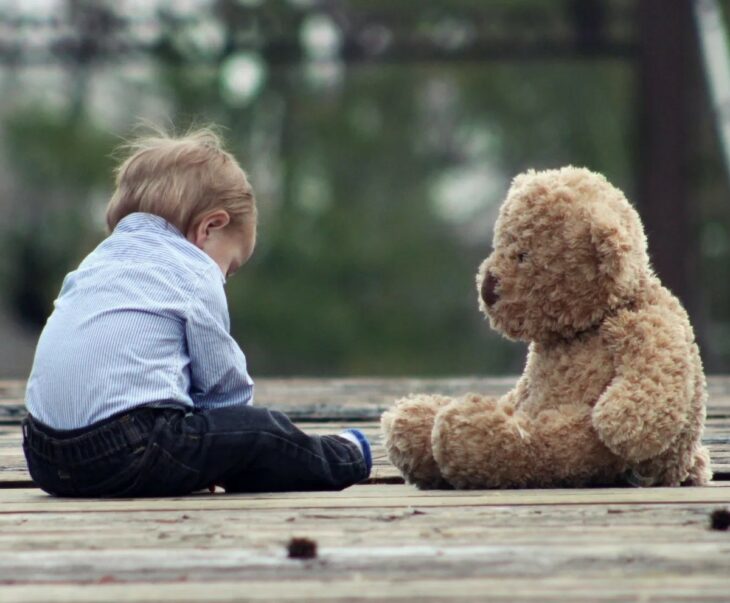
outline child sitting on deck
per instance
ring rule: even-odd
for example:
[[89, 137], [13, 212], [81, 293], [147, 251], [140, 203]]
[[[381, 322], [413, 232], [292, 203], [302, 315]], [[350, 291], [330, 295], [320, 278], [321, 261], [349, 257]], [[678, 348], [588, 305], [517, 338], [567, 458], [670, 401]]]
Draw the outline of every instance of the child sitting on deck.
[[371, 465], [370, 444], [361, 432], [350, 429], [338, 435], [318, 436], [303, 433], [282, 413], [252, 406], [253, 387], [244, 355], [230, 335], [224, 282], [252, 256], [256, 237], [257, 213], [253, 191], [242, 169], [210, 130], [201, 130], [178, 139], [160, 135], [133, 142], [129, 158], [117, 169], [117, 188], [106, 210], [110, 235], [65, 280], [53, 311], [40, 337], [26, 393], [28, 416], [23, 424], [24, 450], [32, 479], [45, 491], [58, 496], [110, 497], [182, 495], [217, 484], [233, 492], [342, 489], [368, 477]]

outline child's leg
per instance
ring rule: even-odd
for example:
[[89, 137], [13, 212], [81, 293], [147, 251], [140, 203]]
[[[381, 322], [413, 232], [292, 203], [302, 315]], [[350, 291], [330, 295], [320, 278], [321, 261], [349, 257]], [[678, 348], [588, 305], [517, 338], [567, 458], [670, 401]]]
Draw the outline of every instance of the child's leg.
[[42, 489], [58, 496], [103, 497], [173, 496], [186, 494], [218, 483], [233, 491], [329, 490], [340, 489], [367, 478], [370, 468], [357, 444], [341, 436], [308, 436], [296, 428], [285, 415], [262, 408], [238, 406], [191, 413], [173, 409], [140, 408], [90, 427], [74, 431], [58, 432], [36, 423], [30, 418], [24, 422], [24, 449], [31, 476]]
[[[185, 416], [182, 423], [182, 431], [189, 438], [200, 437], [199, 458], [202, 479], [209, 484], [219, 484], [228, 491], [243, 492], [322, 490], [339, 490], [367, 478], [370, 470], [368, 456], [352, 438], [333, 435], [319, 436], [306, 434], [293, 425], [285, 414], [263, 408], [248, 406], [236, 406], [195, 412]], [[362, 444], [367, 449], [367, 441]]]

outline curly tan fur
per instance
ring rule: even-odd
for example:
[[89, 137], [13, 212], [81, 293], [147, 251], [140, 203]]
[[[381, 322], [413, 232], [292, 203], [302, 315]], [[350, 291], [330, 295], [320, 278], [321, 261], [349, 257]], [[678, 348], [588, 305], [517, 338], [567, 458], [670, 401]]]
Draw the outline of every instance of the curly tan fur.
[[558, 170], [530, 171], [515, 178], [495, 224], [494, 251], [481, 265], [477, 276], [480, 304], [492, 327], [507, 337], [530, 342], [526, 367], [515, 388], [500, 399], [471, 394], [458, 399], [422, 395], [398, 401], [381, 419], [386, 449], [392, 462], [409, 481], [421, 487], [494, 488], [605, 485], [705, 485], [711, 478], [709, 454], [700, 442], [705, 416], [706, 386], [699, 351], [685, 310], [651, 271], [641, 219], [624, 196], [601, 175], [570, 166]]

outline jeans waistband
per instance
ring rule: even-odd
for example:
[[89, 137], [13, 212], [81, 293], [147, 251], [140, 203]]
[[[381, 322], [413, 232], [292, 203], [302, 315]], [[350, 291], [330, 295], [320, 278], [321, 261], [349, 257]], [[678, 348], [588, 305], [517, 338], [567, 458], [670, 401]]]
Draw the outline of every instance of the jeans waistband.
[[110, 418], [85, 428], [66, 431], [58, 431], [44, 425], [28, 415], [22, 424], [25, 444], [36, 453], [56, 463], [66, 465], [80, 464], [125, 448], [134, 449], [147, 443], [156, 421], [162, 415], [182, 412], [174, 409], [142, 407]]

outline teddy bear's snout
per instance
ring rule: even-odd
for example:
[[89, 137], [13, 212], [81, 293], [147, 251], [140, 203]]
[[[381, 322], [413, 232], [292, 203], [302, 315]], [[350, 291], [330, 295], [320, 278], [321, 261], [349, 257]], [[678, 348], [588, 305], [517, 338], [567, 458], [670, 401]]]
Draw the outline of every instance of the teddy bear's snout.
[[481, 293], [482, 298], [487, 307], [490, 307], [498, 301], [500, 295], [495, 291], [499, 281], [491, 272], [487, 272], [482, 284]]

